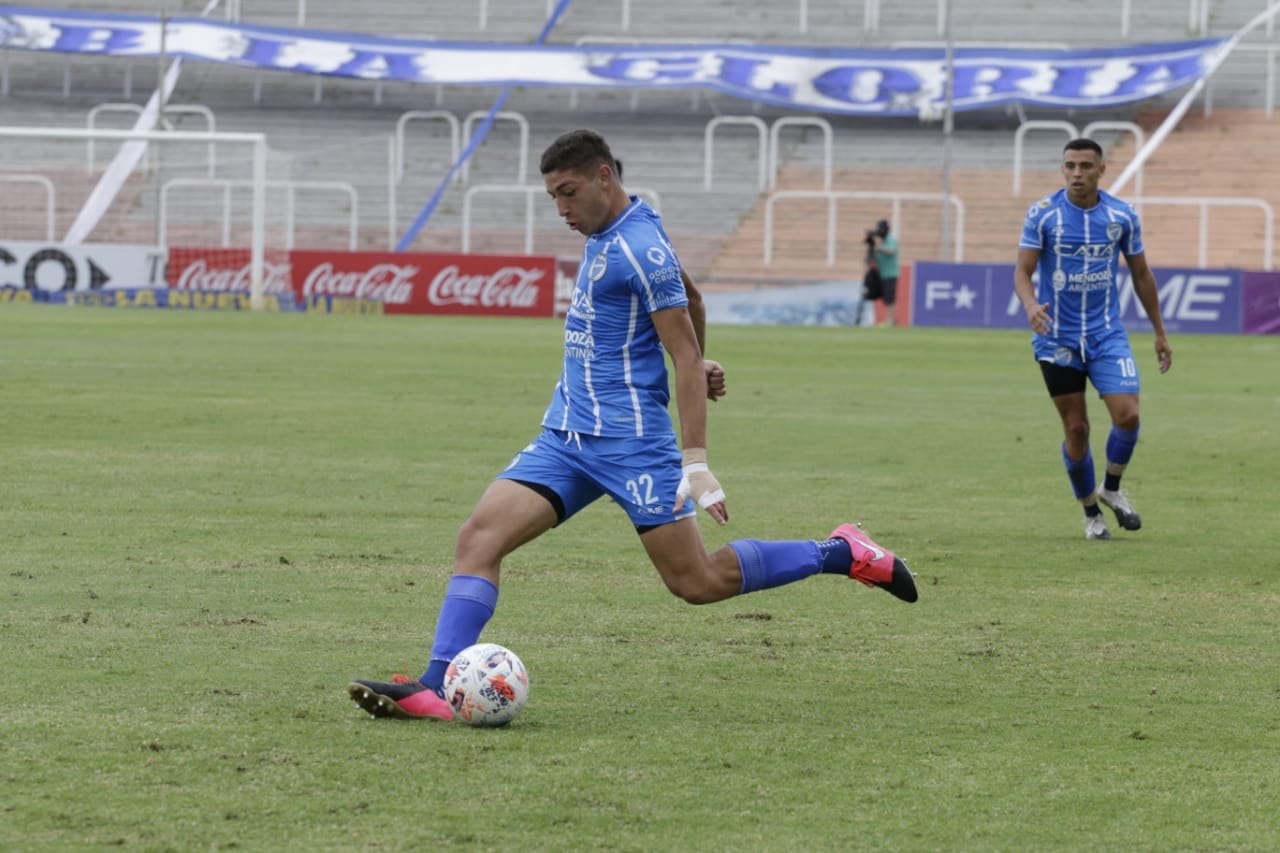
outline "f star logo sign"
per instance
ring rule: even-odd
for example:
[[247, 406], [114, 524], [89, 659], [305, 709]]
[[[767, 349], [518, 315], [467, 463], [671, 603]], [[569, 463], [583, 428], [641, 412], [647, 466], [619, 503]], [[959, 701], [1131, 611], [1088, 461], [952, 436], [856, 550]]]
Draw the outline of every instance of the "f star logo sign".
[[936, 304], [950, 301], [954, 310], [973, 310], [978, 293], [970, 288], [966, 283], [960, 283], [958, 287], [950, 281], [928, 281], [925, 286], [925, 310], [933, 310]]

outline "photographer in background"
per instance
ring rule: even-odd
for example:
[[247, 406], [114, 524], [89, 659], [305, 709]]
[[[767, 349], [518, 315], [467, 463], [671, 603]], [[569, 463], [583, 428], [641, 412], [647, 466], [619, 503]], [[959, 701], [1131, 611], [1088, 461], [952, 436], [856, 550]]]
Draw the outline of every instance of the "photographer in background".
[[880, 220], [875, 229], [867, 232], [866, 239], [868, 246], [868, 263], [872, 265], [879, 280], [879, 297], [883, 300], [886, 310], [886, 318], [881, 325], [890, 326], [895, 325], [894, 307], [896, 298], [896, 289], [899, 276], [899, 262], [898, 241], [896, 237], [890, 234], [890, 226], [888, 220]]
[[861, 297], [855, 313], [855, 325], [860, 326], [864, 325], [863, 318], [866, 308], [870, 303], [871, 311], [871, 318], [865, 325], [874, 325], [875, 321], [874, 303], [882, 298], [883, 294], [882, 280], [877, 265], [875, 252], [876, 248], [876, 234], [875, 230], [868, 230], [864, 237], [865, 252], [864, 257], [864, 276]]

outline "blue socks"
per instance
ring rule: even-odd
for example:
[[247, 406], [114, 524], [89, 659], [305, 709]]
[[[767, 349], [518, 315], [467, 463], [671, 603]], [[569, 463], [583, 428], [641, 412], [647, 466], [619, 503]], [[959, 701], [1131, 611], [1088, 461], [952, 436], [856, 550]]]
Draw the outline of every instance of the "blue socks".
[[1122, 430], [1117, 427], [1113, 426], [1106, 442], [1106, 457], [1108, 464], [1127, 465], [1131, 458], [1138, 439], [1139, 430], [1136, 426], [1133, 430]]
[[441, 690], [445, 673], [449, 663], [458, 652], [477, 642], [484, 627], [495, 612], [499, 589], [487, 579], [475, 576], [453, 575], [448, 583], [437, 622], [429, 666], [420, 679], [423, 684], [437, 692]]
[[851, 554], [848, 544], [842, 540], [831, 540], [816, 542], [812, 540], [770, 541], [744, 539], [729, 543], [738, 556], [742, 575], [740, 594], [777, 587], [810, 577], [820, 572], [831, 572], [848, 576], [851, 562]]
[[1131, 458], [1138, 439], [1139, 427], [1129, 430], [1123, 430], [1113, 425], [1106, 444], [1107, 469], [1104, 478], [1104, 488], [1111, 492], [1119, 489], [1121, 476]]
[[1094, 466], [1091, 451], [1087, 450], [1083, 460], [1073, 460], [1069, 457], [1064, 443], [1062, 447], [1062, 455], [1068, 476], [1071, 482], [1075, 496], [1079, 501], [1087, 498], [1096, 491], [1096, 480]]

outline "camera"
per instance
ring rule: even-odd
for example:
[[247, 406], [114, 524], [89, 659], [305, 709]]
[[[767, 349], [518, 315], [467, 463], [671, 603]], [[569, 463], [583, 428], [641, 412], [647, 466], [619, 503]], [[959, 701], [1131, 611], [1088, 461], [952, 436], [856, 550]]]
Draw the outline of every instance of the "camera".
[[865, 232], [864, 242], [873, 246], [878, 236], [878, 231], [875, 229], [870, 229]]

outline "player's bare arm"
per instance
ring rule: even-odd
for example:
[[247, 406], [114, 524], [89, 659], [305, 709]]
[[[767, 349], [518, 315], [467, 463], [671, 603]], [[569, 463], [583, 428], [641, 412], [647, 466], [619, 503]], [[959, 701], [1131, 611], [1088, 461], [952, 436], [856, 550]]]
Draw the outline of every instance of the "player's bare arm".
[[727, 523], [728, 515], [723, 492], [717, 480], [707, 467], [706, 449], [707, 445], [707, 383], [692, 321], [686, 308], [682, 306], [654, 312], [651, 316], [662, 345], [672, 360], [676, 376], [675, 391], [688, 491], [686, 496], [691, 497], [719, 523]]
[[724, 370], [718, 362], [705, 358], [706, 350], [706, 313], [702, 295], [686, 270], [682, 266], [681, 276], [688, 302], [688, 310], [700, 351], [704, 355], [703, 363], [707, 381], [707, 397], [714, 402], [727, 393]]
[[1014, 288], [1026, 314], [1030, 326], [1034, 332], [1041, 335], [1048, 334], [1050, 330], [1048, 303], [1037, 303], [1032, 277], [1039, 261], [1041, 252], [1035, 249], [1019, 248], [1014, 273]]
[[1152, 325], [1155, 336], [1155, 348], [1160, 372], [1165, 373], [1172, 365], [1172, 350], [1166, 337], [1158, 296], [1158, 286], [1154, 275], [1147, 262], [1144, 254], [1126, 255], [1125, 259], [1131, 274], [1135, 293], [1138, 297]]

